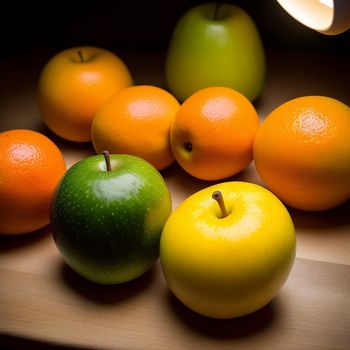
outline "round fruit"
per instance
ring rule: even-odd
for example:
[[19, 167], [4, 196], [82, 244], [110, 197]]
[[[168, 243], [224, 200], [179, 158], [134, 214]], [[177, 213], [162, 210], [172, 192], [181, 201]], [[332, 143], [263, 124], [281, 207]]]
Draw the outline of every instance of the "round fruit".
[[231, 3], [213, 2], [198, 5], [190, 9], [181, 17], [174, 30], [166, 57], [166, 81], [171, 91], [181, 102], [197, 91], [208, 86], [226, 86], [234, 89], [242, 93], [251, 101], [256, 99], [263, 88], [265, 77], [265, 52], [258, 31], [251, 17], [241, 8]]
[[178, 101], [168, 92], [160, 88], [153, 86], [134, 86], [125, 89], [108, 100], [98, 111], [93, 121], [92, 128], [92, 139], [95, 150], [99, 154], [102, 150], [107, 149], [112, 153], [123, 153], [136, 155], [146, 160], [155, 166], [159, 170], [163, 169], [171, 164], [174, 160], [170, 147], [169, 136], [170, 125], [179, 107]]
[[102, 155], [91, 156], [77, 163], [67, 171], [59, 185], [54, 197], [51, 214], [51, 223], [54, 240], [65, 261], [78, 273], [84, 277], [94, 282], [104, 284], [112, 284], [125, 282], [136, 278], [151, 268], [159, 256], [159, 242], [162, 229], [171, 211], [171, 198], [164, 180], [157, 170], [149, 163], [138, 157], [127, 155], [108, 155], [105, 151], [106, 161]]
[[18, 129], [7, 131], [0, 133], [0, 233], [7, 234], [18, 234], [31, 232], [43, 227], [49, 223], [49, 211], [52, 195], [59, 180], [63, 175], [66, 169], [65, 161], [62, 154], [55, 144], [45, 136], [35, 131]]
[[321, 96], [307, 96], [290, 100], [272, 111], [262, 124], [256, 136], [254, 147], [254, 158], [257, 171], [270, 190], [276, 194], [283, 202], [297, 209], [316, 211], [332, 208], [346, 201], [350, 196], [350, 108], [344, 104], [332, 98]]
[[132, 84], [132, 79], [128, 70], [124, 63], [113, 53], [97, 47], [76, 47], [58, 53], [46, 64], [40, 76], [38, 90], [39, 107], [45, 124], [55, 133], [61, 137], [71, 141], [84, 142], [91, 140], [91, 125], [92, 119], [98, 108], [113, 94]]
[[176, 160], [192, 176], [205, 180], [217, 180], [231, 176], [242, 170], [253, 160], [253, 141], [259, 125], [259, 119], [255, 109], [248, 99], [238, 92], [232, 89], [224, 87], [210, 87], [201, 90], [190, 96], [181, 106], [171, 126], [170, 137], [171, 147]]
[[209, 187], [194, 194], [185, 200], [170, 216], [163, 230], [160, 246], [160, 259], [165, 278], [171, 291], [189, 308], [203, 315], [215, 318], [229, 318], [242, 316], [254, 312], [268, 303], [277, 293], [287, 279], [294, 262], [296, 244], [294, 227], [288, 212], [280, 200], [269, 191], [258, 185], [241, 182], [226, 182]]

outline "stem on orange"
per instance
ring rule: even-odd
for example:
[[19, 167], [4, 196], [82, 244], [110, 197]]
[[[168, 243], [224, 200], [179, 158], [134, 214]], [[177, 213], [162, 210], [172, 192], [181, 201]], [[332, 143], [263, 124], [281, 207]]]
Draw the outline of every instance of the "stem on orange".
[[102, 151], [102, 153], [105, 159], [106, 165], [106, 167], [107, 171], [111, 171], [111, 167], [110, 156], [109, 152], [107, 150], [103, 150], [105, 151]]
[[212, 198], [217, 201], [218, 204], [220, 208], [221, 212], [221, 218], [225, 218], [228, 214], [226, 209], [222, 194], [220, 191], [214, 191], [212, 195]]
[[80, 59], [83, 64], [85, 61], [82, 51], [79, 50], [78, 53]]

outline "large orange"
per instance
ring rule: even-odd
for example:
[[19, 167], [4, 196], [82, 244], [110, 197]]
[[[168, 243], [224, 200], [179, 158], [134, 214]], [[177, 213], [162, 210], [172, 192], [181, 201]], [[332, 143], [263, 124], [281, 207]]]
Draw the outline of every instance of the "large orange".
[[195, 177], [206, 180], [216, 180], [231, 176], [242, 170], [252, 161], [253, 155], [252, 147], [255, 135], [259, 125], [259, 120], [256, 110], [247, 98], [233, 89], [225, 87], [210, 87], [198, 91], [192, 95], [183, 103], [175, 117], [171, 127], [171, 145], [173, 153], [178, 163], [190, 174]]
[[146, 160], [155, 166], [159, 170], [163, 169], [172, 163], [174, 159], [171, 151], [169, 139], [169, 133], [170, 125], [179, 107], [178, 101], [168, 92], [158, 87], [152, 86], [132, 86], [118, 93], [108, 100], [98, 111], [93, 120], [92, 129], [92, 139], [94, 147], [97, 153], [107, 149], [111, 153], [124, 153], [138, 156]]
[[29, 232], [39, 229], [49, 223], [49, 211], [52, 195], [56, 185], [66, 169], [65, 162], [62, 153], [52, 141], [40, 133], [29, 130], [23, 130], [19, 129], [0, 133], [0, 233], [5, 234], [17, 234]]
[[40, 75], [38, 87], [38, 100], [41, 113], [44, 122], [52, 131], [61, 137], [76, 142], [91, 141], [91, 125], [92, 119], [98, 108], [110, 97], [115, 93], [132, 84], [132, 79], [128, 69], [121, 59], [110, 51], [95, 47], [76, 47], [59, 52], [47, 62]]
[[332, 98], [320, 96], [307, 96], [291, 100], [283, 104], [270, 113], [262, 124], [257, 134], [254, 146], [254, 158], [257, 171], [268, 187], [283, 201], [287, 204], [298, 209], [315, 211], [328, 209], [336, 206], [347, 200], [350, 196], [350, 108], [344, 104]]

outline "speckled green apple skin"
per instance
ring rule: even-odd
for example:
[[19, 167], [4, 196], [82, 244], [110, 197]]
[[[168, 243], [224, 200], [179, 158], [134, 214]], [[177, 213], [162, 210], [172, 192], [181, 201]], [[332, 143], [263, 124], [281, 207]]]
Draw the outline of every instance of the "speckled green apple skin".
[[121, 283], [135, 279], [150, 269], [159, 257], [159, 243], [162, 229], [171, 211], [171, 198], [166, 183], [161, 175], [152, 165], [140, 158], [129, 155], [110, 155], [112, 171], [106, 171], [106, 164], [103, 155], [95, 155], [87, 158], [77, 163], [67, 171], [58, 186], [54, 195], [51, 210], [51, 223], [53, 236], [57, 247], [67, 264], [80, 275], [94, 282], [102, 284], [112, 284]]
[[174, 30], [169, 46], [166, 58], [166, 80], [170, 90], [178, 100], [183, 101], [195, 92], [208, 86], [225, 86], [235, 89], [252, 101], [259, 96], [263, 88], [266, 72], [265, 53], [261, 39], [255, 24], [249, 15], [240, 7], [227, 3], [222, 3], [214, 19], [217, 3], [212, 2], [198, 5], [190, 9], [181, 17]]

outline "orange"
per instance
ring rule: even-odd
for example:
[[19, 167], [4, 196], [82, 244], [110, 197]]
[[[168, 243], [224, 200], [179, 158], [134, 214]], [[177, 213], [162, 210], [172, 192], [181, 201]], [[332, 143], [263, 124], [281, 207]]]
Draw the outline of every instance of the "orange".
[[291, 100], [283, 104], [270, 113], [262, 124], [257, 134], [254, 146], [254, 158], [257, 171], [270, 190], [276, 194], [281, 200], [292, 207], [304, 210], [316, 211], [332, 208], [346, 201], [350, 196], [350, 108], [341, 102], [329, 97], [317, 96], [307, 96]]
[[110, 98], [98, 111], [93, 120], [92, 129], [92, 139], [94, 147], [97, 153], [107, 150], [111, 153], [122, 153], [135, 155], [144, 159], [149, 162], [159, 170], [163, 169], [170, 165], [174, 160], [170, 147], [169, 136], [170, 125], [179, 107], [178, 101], [168, 92], [158, 87], [145, 85], [143, 86], [135, 86], [127, 88]]
[[252, 160], [253, 156], [252, 148], [255, 135], [259, 125], [259, 119], [256, 111], [252, 104], [245, 96], [234, 90], [226, 87], [210, 87], [198, 91], [189, 97], [181, 106], [172, 123], [170, 137], [171, 147], [176, 160], [182, 167], [186, 171], [193, 176], [205, 180], [215, 180], [225, 178], [233, 175], [244, 169]]
[[60, 52], [51, 58], [41, 72], [38, 87], [38, 98], [39, 106], [44, 123], [55, 133], [65, 139], [77, 142], [91, 141], [91, 125], [92, 119], [98, 108], [110, 97], [115, 93], [132, 84], [132, 79], [128, 69], [121, 59], [111, 52], [97, 47], [76, 47]]
[[56, 185], [66, 169], [65, 162], [62, 153], [52, 141], [45, 136], [35, 131], [18, 129], [7, 131], [0, 133], [0, 233], [5, 234], [17, 234], [29, 232], [39, 229], [49, 223], [49, 211], [52, 195]]

